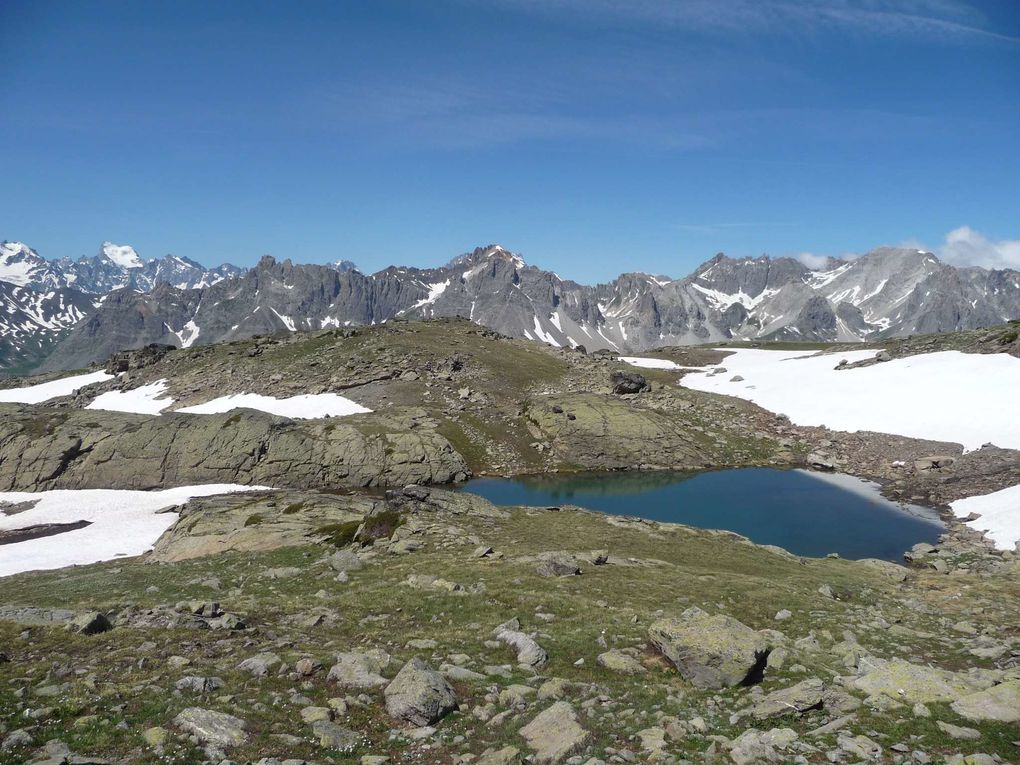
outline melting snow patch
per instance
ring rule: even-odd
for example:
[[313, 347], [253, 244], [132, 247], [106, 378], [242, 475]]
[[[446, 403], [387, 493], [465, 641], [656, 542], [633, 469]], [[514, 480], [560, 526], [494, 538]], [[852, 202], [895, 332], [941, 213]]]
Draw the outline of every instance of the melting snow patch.
[[852, 362], [873, 357], [875, 350], [818, 355], [811, 351], [796, 352], [743, 349], [733, 352], [720, 363], [728, 372], [721, 374], [700, 373], [687, 375], [680, 384], [693, 389], [730, 395], [750, 400], [769, 410], [787, 415], [797, 425], [824, 426], [843, 431], [869, 430], [918, 438], [959, 443], [969, 450], [990, 442], [1005, 448], [1020, 448], [1020, 418], [1008, 416], [1016, 410], [1016, 391], [1020, 389], [1020, 360], [1007, 354], [968, 354], [952, 351], [918, 355], [853, 369], [835, 370], [836, 365], [842, 358]]
[[679, 365], [672, 361], [664, 359], [643, 357], [630, 357], [620, 356], [619, 361], [635, 366], [643, 368], [655, 369], [676, 370], [681, 368]]
[[158, 414], [173, 403], [174, 399], [168, 397], [162, 397], [166, 392], [168, 385], [164, 378], [153, 383], [128, 390], [109, 391], [100, 395], [86, 407], [87, 409], [123, 412], [142, 414]]
[[0, 530], [16, 530], [44, 524], [60, 524], [87, 521], [90, 525], [55, 535], [4, 545], [0, 563], [0, 577], [25, 571], [59, 568], [70, 565], [81, 565], [128, 556], [140, 555], [150, 549], [157, 540], [177, 519], [177, 513], [160, 511], [182, 504], [192, 498], [245, 491], [264, 490], [268, 487], [225, 484], [180, 487], [161, 491], [101, 490], [61, 490], [41, 492], [0, 492], [0, 503], [22, 503], [36, 501], [35, 507], [7, 517], [0, 510]]
[[428, 284], [429, 289], [429, 293], [427, 297], [415, 303], [413, 308], [418, 308], [423, 306], [432, 304], [443, 294], [451, 282], [448, 278], [445, 282]]
[[0, 390], [0, 402], [36, 404], [58, 397], [69, 395], [83, 387], [112, 379], [114, 376], [104, 371], [90, 373], [63, 378], [45, 383], [19, 388]]
[[[540, 340], [555, 347], [561, 347], [561, 346], [550, 333], [545, 332], [542, 328], [537, 315], [534, 318], [534, 331]], [[526, 329], [525, 332], [527, 334]]]
[[967, 521], [966, 525], [983, 532], [992, 540], [997, 548], [1003, 550], [1012, 550], [1020, 538], [1020, 484], [990, 494], [962, 499], [949, 503], [957, 518], [965, 518], [972, 514], [981, 516], [975, 520]]
[[351, 400], [333, 393], [300, 395], [281, 399], [263, 395], [242, 393], [220, 397], [201, 404], [181, 408], [175, 411], [183, 413], [198, 414], [212, 414], [223, 413], [241, 408], [255, 409], [269, 413], [294, 419], [315, 419], [329, 416], [333, 417], [372, 412], [368, 409]]

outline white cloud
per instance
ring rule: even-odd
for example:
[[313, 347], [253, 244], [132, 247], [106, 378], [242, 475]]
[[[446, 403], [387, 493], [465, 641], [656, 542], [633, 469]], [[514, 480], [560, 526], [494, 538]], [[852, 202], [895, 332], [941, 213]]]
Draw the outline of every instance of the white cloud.
[[978, 266], [1000, 269], [1007, 268], [1020, 269], [1020, 240], [1006, 240], [994, 241], [968, 226], [961, 226], [948, 233], [942, 246], [936, 250], [936, 254], [947, 263], [959, 266]]
[[808, 252], [803, 252], [793, 256], [799, 261], [812, 270], [821, 270], [829, 263], [829, 256], [810, 253]]

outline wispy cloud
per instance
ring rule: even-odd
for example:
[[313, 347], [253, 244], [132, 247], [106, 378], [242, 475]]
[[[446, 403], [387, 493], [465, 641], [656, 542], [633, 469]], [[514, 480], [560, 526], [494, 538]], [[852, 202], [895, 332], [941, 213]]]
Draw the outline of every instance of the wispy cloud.
[[542, 14], [569, 13], [588, 20], [613, 19], [709, 33], [735, 33], [766, 32], [784, 35], [808, 35], [829, 30], [887, 37], [910, 37], [956, 42], [979, 40], [1019, 43], [1020, 39], [985, 27], [986, 19], [973, 5], [955, 0], [730, 0], [724, 3], [717, 0], [479, 0], [486, 3]]
[[999, 269], [1007, 268], [1020, 269], [1020, 240], [992, 240], [968, 226], [961, 226], [947, 233], [943, 243], [935, 252], [943, 260], [954, 265], [965, 265]]

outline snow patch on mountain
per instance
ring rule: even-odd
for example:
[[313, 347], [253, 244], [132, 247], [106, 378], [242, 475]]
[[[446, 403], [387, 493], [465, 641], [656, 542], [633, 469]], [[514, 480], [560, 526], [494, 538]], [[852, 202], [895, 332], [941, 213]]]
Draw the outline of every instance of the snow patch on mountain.
[[787, 415], [795, 424], [826, 427], [849, 432], [866, 430], [961, 444], [969, 451], [989, 442], [1005, 448], [1020, 449], [1020, 418], [1003, 416], [1016, 408], [1016, 391], [1020, 389], [1020, 359], [1006, 354], [965, 354], [954, 350], [918, 355], [851, 369], [834, 369], [840, 360], [857, 361], [874, 357], [875, 350], [825, 354], [808, 351], [795, 352], [742, 349], [731, 352], [718, 367], [687, 375], [680, 383], [687, 388], [744, 398], [774, 412]]
[[980, 516], [974, 520], [966, 521], [966, 525], [985, 533], [999, 550], [1013, 550], [1020, 537], [1020, 484], [990, 494], [966, 498], [949, 503], [957, 518], [966, 518], [972, 514]]
[[0, 576], [7, 576], [25, 571], [54, 569], [72, 565], [82, 565], [142, 554], [151, 549], [160, 536], [176, 522], [178, 514], [167, 510], [195, 498], [229, 493], [268, 490], [268, 487], [227, 484], [210, 484], [178, 487], [161, 491], [101, 490], [62, 490], [39, 492], [0, 492], [0, 503], [36, 503], [29, 509], [8, 517], [0, 510], [0, 530], [8, 531], [46, 524], [70, 524], [84, 521], [90, 525], [55, 535], [5, 545], [0, 560]]
[[167, 380], [162, 379], [153, 383], [128, 390], [121, 390], [109, 391], [101, 394], [93, 401], [85, 409], [101, 410], [153, 415], [158, 414], [174, 403], [174, 399], [165, 395], [168, 385]]
[[104, 370], [90, 373], [71, 376], [44, 383], [18, 388], [0, 390], [0, 402], [13, 403], [38, 404], [55, 398], [70, 395], [84, 387], [106, 381], [115, 377]]
[[623, 363], [642, 368], [669, 370], [677, 370], [683, 368], [671, 360], [647, 357], [635, 357], [621, 356], [617, 359]]
[[259, 394], [240, 393], [217, 398], [201, 404], [180, 408], [176, 412], [194, 414], [215, 414], [227, 412], [242, 408], [253, 409], [293, 419], [317, 419], [327, 417], [339, 417], [362, 413], [369, 413], [373, 411], [351, 400], [333, 393], [299, 395], [280, 399]]

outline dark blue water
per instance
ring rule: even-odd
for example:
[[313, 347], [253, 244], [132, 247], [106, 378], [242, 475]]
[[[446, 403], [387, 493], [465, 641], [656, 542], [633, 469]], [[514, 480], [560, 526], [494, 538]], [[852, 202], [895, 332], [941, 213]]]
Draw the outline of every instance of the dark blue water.
[[943, 528], [933, 510], [894, 503], [881, 496], [876, 485], [848, 476], [824, 476], [804, 471], [750, 468], [694, 473], [642, 472], [551, 474], [510, 479], [481, 478], [470, 481], [464, 488], [499, 505], [549, 506], [570, 504], [608, 513], [734, 531], [758, 543], [777, 545], [797, 555], [820, 557], [833, 552], [850, 559], [875, 558], [898, 561], [914, 543], [936, 541]]

